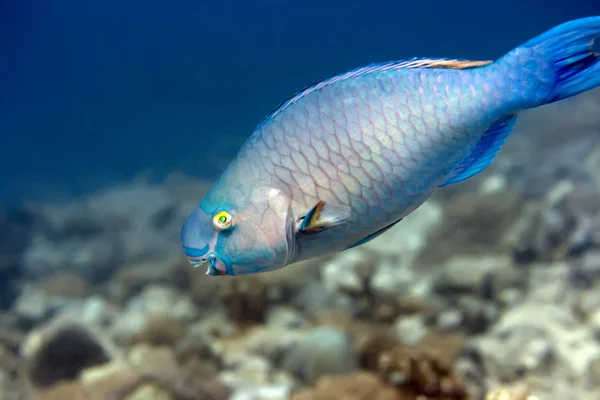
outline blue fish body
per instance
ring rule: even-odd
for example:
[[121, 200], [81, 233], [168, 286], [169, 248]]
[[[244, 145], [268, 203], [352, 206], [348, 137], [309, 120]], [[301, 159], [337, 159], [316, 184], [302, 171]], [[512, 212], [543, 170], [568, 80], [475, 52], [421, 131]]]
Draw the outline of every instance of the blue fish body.
[[193, 265], [208, 265], [207, 274], [234, 275], [270, 271], [299, 261], [340, 251], [360, 245], [380, 235], [422, 204], [437, 188], [469, 178], [487, 167], [511, 132], [519, 112], [563, 99], [600, 86], [600, 57], [592, 51], [593, 40], [600, 34], [600, 17], [590, 17], [562, 24], [521, 45], [494, 62], [435, 59], [417, 59], [376, 64], [354, 70], [325, 80], [302, 91], [284, 103], [263, 120], [222, 175], [186, 221], [182, 229], [182, 246]]

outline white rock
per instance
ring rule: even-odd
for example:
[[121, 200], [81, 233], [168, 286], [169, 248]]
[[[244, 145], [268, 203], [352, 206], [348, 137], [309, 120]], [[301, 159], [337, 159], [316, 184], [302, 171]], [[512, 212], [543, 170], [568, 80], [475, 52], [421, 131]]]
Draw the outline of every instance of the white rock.
[[194, 321], [199, 317], [200, 313], [196, 305], [188, 294], [180, 292], [173, 288], [156, 284], [150, 284], [137, 296], [130, 300], [127, 306], [127, 310], [133, 310], [148, 314], [165, 313], [170, 315], [170, 316], [183, 322], [189, 322]]
[[286, 400], [290, 397], [291, 389], [291, 385], [272, 385], [270, 386], [261, 386], [237, 390], [231, 395], [230, 400]]
[[419, 278], [415, 274], [410, 268], [402, 264], [395, 263], [390, 260], [382, 260], [375, 273], [371, 278], [370, 285], [373, 292], [380, 295], [387, 294], [391, 295], [406, 294], [419, 282]]
[[338, 254], [323, 266], [322, 278], [326, 287], [329, 291], [336, 292], [345, 289], [359, 291], [362, 289], [362, 283], [358, 275], [356, 270], [359, 265], [373, 261], [368, 259], [369, 255], [359, 249], [351, 249]]
[[403, 343], [410, 345], [418, 343], [423, 338], [427, 331], [424, 319], [422, 315], [417, 314], [411, 316], [401, 317], [396, 320], [393, 327], [393, 331], [396, 338]]
[[409, 265], [412, 261], [417, 253], [427, 245], [427, 234], [442, 221], [443, 213], [441, 206], [434, 201], [428, 200], [417, 209], [403, 219], [402, 221], [380, 236], [365, 244], [365, 247], [385, 256], [402, 257], [404, 265]]
[[246, 389], [255, 387], [261, 385], [267, 385], [272, 383], [270, 375], [271, 371], [271, 364], [265, 359], [256, 355], [240, 354], [229, 356], [225, 361], [225, 369], [217, 375], [219, 380], [232, 389]]
[[294, 309], [290, 307], [282, 306], [277, 306], [271, 308], [268, 312], [266, 319], [266, 324], [271, 327], [295, 328], [299, 328], [303, 327], [307, 325], [307, 321], [299, 312]]

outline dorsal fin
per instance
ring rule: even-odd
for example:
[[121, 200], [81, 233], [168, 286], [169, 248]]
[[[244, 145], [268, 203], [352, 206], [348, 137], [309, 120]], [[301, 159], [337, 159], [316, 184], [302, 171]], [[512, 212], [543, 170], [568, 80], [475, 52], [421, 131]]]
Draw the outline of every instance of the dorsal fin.
[[302, 89], [283, 102], [273, 111], [265, 117], [265, 120], [272, 118], [300, 99], [317, 90], [340, 81], [355, 77], [377, 72], [393, 69], [403, 69], [407, 68], [414, 69], [420, 68], [435, 69], [468, 69], [480, 67], [494, 63], [490, 60], [486, 61], [478, 61], [455, 59], [433, 58], [413, 58], [411, 59], [371, 64], [366, 66], [357, 68], [344, 73], [333, 76], [314, 84], [308, 86]]
[[483, 135], [471, 153], [465, 158], [440, 187], [459, 182], [469, 178], [480, 172], [490, 165], [498, 152], [513, 129], [517, 118], [516, 114], [512, 114], [504, 118], [493, 123]]

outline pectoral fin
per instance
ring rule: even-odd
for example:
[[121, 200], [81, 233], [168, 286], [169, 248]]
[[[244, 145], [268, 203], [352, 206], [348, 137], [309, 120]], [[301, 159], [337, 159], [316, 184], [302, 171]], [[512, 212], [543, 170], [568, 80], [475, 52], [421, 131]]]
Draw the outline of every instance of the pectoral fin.
[[326, 205], [324, 201], [319, 201], [299, 222], [298, 230], [303, 233], [312, 233], [321, 231], [338, 225], [347, 219], [350, 215], [351, 211], [349, 207], [336, 205]]

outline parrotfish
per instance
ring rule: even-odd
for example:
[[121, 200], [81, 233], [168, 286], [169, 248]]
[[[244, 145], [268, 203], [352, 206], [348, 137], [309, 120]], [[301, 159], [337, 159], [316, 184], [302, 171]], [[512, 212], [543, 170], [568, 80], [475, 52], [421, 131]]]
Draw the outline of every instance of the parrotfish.
[[191, 264], [207, 266], [207, 275], [241, 275], [275, 270], [300, 261], [328, 255], [361, 245], [384, 233], [425, 202], [436, 189], [468, 179], [489, 166], [511, 132], [520, 112], [571, 97], [600, 86], [600, 55], [593, 52], [593, 42], [600, 34], [600, 15], [563, 23], [513, 49], [495, 61], [476, 61], [436, 58], [418, 58], [373, 64], [330, 77], [298, 92], [263, 119], [216, 182], [184, 223], [181, 234], [182, 247]]

